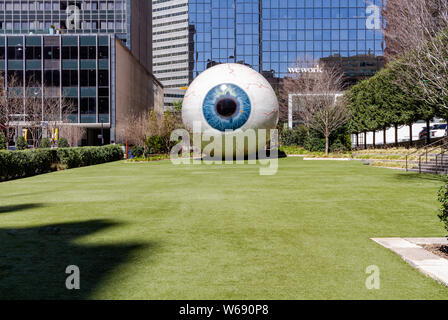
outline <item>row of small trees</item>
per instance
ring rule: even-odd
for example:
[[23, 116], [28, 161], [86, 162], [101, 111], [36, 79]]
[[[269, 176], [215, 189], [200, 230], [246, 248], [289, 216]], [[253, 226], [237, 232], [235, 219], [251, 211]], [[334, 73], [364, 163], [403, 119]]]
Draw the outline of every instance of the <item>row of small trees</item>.
[[386, 68], [371, 78], [363, 81], [353, 87], [345, 94], [346, 100], [352, 114], [349, 124], [350, 131], [356, 134], [383, 130], [385, 136], [387, 128], [395, 127], [395, 142], [398, 143], [397, 131], [399, 125], [409, 125], [412, 145], [412, 124], [420, 120], [425, 120], [427, 132], [426, 136], [428, 144], [430, 137], [430, 121], [435, 117], [448, 119], [448, 1], [432, 0], [390, 0], [384, 13], [387, 23], [385, 34], [388, 46], [386, 51], [389, 62]]
[[[345, 99], [351, 111], [352, 116], [348, 125], [351, 132], [356, 134], [361, 133], [383, 131], [384, 141], [386, 141], [386, 130], [391, 127], [395, 127], [395, 143], [398, 143], [398, 127], [402, 125], [408, 125], [410, 130], [411, 144], [413, 135], [412, 126], [416, 121], [425, 120], [427, 124], [428, 131], [430, 122], [435, 116], [445, 117], [446, 113], [445, 109], [436, 105], [431, 105], [410, 95], [397, 84], [399, 76], [399, 69], [400, 65], [396, 62], [391, 64], [388, 68], [384, 69], [371, 78], [363, 81], [353, 87], [345, 93]], [[373, 144], [376, 144], [374, 133]], [[429, 134], [426, 134], [428, 140], [430, 138]]]

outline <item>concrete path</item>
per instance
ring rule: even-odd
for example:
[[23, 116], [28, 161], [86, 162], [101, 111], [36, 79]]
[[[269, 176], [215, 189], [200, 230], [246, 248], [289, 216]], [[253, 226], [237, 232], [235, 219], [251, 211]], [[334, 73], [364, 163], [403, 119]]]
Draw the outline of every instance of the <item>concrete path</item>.
[[448, 240], [444, 238], [375, 238], [372, 240], [396, 253], [404, 260], [418, 270], [428, 276], [436, 280], [446, 286], [448, 286], [448, 259], [445, 259], [426, 250], [421, 245], [443, 244], [448, 245]]

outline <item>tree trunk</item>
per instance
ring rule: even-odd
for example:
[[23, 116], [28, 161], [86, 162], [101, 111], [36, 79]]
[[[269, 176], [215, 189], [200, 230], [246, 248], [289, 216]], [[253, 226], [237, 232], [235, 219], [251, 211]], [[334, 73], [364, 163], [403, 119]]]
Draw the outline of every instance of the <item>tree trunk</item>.
[[329, 154], [329, 137], [327, 134], [325, 138], [326, 140], [326, 142], [325, 153], [327, 157]]
[[359, 133], [356, 133], [356, 147], [359, 148]]
[[409, 147], [410, 149], [413, 145], [413, 124], [410, 124], [409, 126], [410, 140]]
[[376, 131], [371, 132], [373, 133], [373, 147], [375, 150], [376, 146]]
[[395, 131], [395, 145], [398, 146], [398, 125], [396, 124], [394, 125]]
[[5, 134], [4, 139], [5, 137], [6, 150], [9, 150], [9, 128], [6, 128], [5, 130]]
[[364, 132], [364, 149], [368, 150], [367, 149], [367, 132]]
[[430, 124], [430, 120], [426, 120], [426, 144], [430, 144], [431, 142], [431, 138], [430, 133], [431, 135]]
[[386, 147], [387, 143], [387, 130], [385, 127], [383, 130], [383, 143]]

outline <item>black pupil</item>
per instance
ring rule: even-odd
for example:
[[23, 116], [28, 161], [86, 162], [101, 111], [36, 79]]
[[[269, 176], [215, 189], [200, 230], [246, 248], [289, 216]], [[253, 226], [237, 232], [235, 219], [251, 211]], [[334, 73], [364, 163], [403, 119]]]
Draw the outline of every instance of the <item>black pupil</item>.
[[219, 100], [216, 105], [216, 109], [218, 114], [223, 117], [230, 117], [236, 113], [237, 109], [237, 102], [232, 99], [228, 98], [224, 98], [224, 99]]

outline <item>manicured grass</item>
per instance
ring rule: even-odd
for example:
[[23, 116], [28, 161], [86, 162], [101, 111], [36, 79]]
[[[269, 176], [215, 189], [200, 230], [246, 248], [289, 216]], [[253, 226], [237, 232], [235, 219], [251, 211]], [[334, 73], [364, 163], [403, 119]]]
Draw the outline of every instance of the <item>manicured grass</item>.
[[[393, 253], [373, 242], [371, 237], [440, 237], [446, 235], [436, 215], [437, 204], [436, 195], [441, 182], [438, 178], [369, 167], [357, 162], [306, 161], [296, 158], [281, 159], [278, 175], [260, 177], [257, 165], [222, 165], [174, 166], [168, 161], [153, 163], [114, 163], [53, 173], [0, 184], [0, 298], [22, 298], [179, 299], [448, 299], [448, 289], [419, 273]], [[78, 265], [81, 271], [81, 291], [65, 290], [65, 270], [68, 265]], [[376, 265], [380, 268], [381, 290], [366, 290], [366, 267]], [[58, 226], [61, 232], [54, 235], [39, 231], [44, 226]]]

